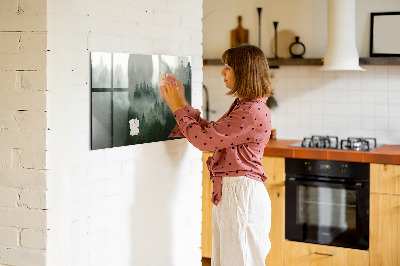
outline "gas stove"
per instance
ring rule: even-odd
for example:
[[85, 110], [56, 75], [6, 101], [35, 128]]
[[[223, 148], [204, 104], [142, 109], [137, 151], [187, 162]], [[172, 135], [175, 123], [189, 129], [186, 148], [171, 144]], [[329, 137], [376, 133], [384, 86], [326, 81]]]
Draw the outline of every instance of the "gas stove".
[[350, 137], [346, 139], [339, 140], [338, 136], [324, 136], [314, 135], [310, 137], [305, 137], [302, 142], [297, 143], [289, 145], [293, 147], [312, 148], [335, 149], [345, 150], [366, 151], [370, 151], [377, 148], [378, 146], [375, 138]]

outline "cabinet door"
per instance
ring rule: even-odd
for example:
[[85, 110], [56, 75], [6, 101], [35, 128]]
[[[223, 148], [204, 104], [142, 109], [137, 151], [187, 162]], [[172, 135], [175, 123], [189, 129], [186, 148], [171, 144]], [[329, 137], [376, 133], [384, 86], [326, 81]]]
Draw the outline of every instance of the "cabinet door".
[[284, 224], [285, 211], [284, 213], [285, 197], [284, 193], [285, 191], [284, 186], [277, 186], [265, 184], [271, 201], [271, 209], [272, 207], [271, 216], [271, 230], [269, 236], [271, 243], [271, 249], [266, 258], [266, 266], [276, 266], [283, 265], [284, 236], [285, 230]]
[[400, 165], [380, 164], [370, 164], [370, 189], [371, 193], [380, 193], [396, 195], [400, 195]]
[[212, 250], [212, 205], [211, 201], [212, 191], [212, 184], [210, 181], [210, 175], [207, 167], [206, 162], [209, 156], [212, 156], [212, 153], [208, 152], [205, 152], [202, 159], [203, 163], [203, 179], [202, 184], [203, 188], [202, 197], [202, 241], [201, 239], [202, 245], [202, 257], [211, 258]]
[[389, 266], [400, 265], [400, 196], [394, 195], [371, 194], [370, 199], [370, 254], [371, 266]]
[[368, 251], [336, 247], [312, 244], [289, 241], [285, 241], [285, 266], [365, 266], [369, 265], [369, 255]]
[[268, 178], [267, 179], [265, 183], [267, 184], [280, 185], [284, 185], [285, 183], [285, 158], [281, 157], [276, 157], [264, 156], [262, 159], [263, 168]]

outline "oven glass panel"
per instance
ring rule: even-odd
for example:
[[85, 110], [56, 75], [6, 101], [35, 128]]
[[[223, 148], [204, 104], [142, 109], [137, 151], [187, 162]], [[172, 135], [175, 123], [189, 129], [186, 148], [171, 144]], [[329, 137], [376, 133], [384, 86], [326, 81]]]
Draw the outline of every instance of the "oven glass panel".
[[341, 230], [356, 229], [356, 191], [342, 188], [317, 187], [311, 186], [297, 186], [297, 199], [298, 207], [297, 224], [306, 224], [309, 226], [317, 226], [321, 228], [335, 228]]

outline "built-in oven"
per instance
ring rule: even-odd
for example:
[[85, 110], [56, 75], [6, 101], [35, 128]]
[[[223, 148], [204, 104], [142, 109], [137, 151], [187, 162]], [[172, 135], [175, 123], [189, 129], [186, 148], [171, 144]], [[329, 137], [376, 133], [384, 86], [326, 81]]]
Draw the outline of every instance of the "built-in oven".
[[312, 243], [367, 250], [369, 245], [369, 164], [365, 163], [299, 159], [293, 159], [287, 158], [285, 162], [286, 175], [285, 212], [285, 236], [288, 240]]

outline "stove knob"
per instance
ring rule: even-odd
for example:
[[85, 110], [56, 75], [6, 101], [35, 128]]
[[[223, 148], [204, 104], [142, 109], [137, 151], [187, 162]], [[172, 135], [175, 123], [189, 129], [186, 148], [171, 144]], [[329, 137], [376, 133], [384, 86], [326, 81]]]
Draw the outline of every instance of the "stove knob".
[[306, 170], [310, 172], [312, 169], [311, 163], [310, 162], [306, 162], [305, 164], [306, 166]]
[[341, 174], [344, 174], [345, 173], [347, 168], [347, 164], [342, 164], [340, 171]]

